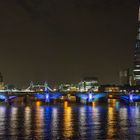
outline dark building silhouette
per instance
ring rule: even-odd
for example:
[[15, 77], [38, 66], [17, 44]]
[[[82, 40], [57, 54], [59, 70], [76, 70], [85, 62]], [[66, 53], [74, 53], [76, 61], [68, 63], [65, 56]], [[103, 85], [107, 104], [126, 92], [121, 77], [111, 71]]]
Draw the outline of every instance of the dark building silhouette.
[[0, 74], [0, 83], [3, 82], [3, 77], [1, 71]]
[[136, 40], [136, 44], [134, 54], [134, 65], [133, 72], [133, 76], [135, 83], [133, 84], [138, 85], [140, 85], [140, 7], [139, 7], [138, 22], [138, 32]]
[[0, 90], [3, 90], [4, 88], [3, 76], [2, 75], [0, 71]]
[[120, 81], [120, 85], [129, 85], [129, 78], [130, 74], [129, 73], [129, 69], [124, 70], [120, 71], [119, 76]]

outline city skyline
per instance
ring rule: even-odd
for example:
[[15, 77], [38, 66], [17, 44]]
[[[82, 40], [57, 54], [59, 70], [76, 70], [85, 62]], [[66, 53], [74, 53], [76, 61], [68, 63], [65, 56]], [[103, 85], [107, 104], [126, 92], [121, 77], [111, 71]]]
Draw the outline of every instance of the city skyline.
[[87, 140], [94, 139], [92, 140], [140, 139], [140, 45], [140, 0], [0, 0], [0, 140], [6, 139], [13, 140], [19, 139], [32, 140], [78, 140], [82, 139]]
[[[0, 63], [1, 65], [0, 70], [4, 76], [5, 83], [14, 83], [18, 85], [23, 85], [28, 82], [33, 81], [45, 81], [56, 84], [67, 82], [77, 83], [82, 77], [89, 76], [96, 76], [102, 84], [112, 83], [113, 84], [119, 83], [119, 71], [123, 69], [132, 68], [133, 62], [133, 55], [138, 26], [138, 0], [115, 0], [101, 1], [97, 0], [91, 1], [90, 0], [77, 2], [71, 1], [66, 2], [62, 1], [52, 3], [43, 1], [39, 3], [28, 1], [17, 1], [15, 0], [11, 2], [2, 0], [0, 3], [1, 16], [0, 31], [1, 29], [0, 38], [0, 44], [1, 48], [0, 55]], [[44, 9], [43, 5], [48, 7]]]

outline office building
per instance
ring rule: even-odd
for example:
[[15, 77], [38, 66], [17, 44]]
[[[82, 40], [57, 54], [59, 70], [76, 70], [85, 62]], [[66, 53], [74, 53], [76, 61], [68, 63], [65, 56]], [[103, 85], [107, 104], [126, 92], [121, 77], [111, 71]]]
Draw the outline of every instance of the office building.
[[138, 23], [138, 31], [136, 40], [136, 44], [134, 54], [134, 63], [133, 72], [133, 76], [135, 81], [135, 85], [140, 85], [140, 6], [139, 8]]

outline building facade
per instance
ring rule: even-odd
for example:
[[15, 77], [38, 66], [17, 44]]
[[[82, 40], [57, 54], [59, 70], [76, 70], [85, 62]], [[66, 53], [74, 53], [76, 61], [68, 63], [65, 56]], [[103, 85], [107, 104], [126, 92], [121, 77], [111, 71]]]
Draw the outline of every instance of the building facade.
[[66, 84], [61, 84], [59, 87], [59, 91], [62, 92], [76, 92], [77, 90], [77, 89], [76, 85], [68, 83], [64, 83]]
[[140, 85], [140, 7], [139, 7], [138, 22], [138, 31], [136, 40], [136, 44], [134, 52], [134, 60], [133, 75], [135, 83], [134, 84], [136, 85]]
[[98, 78], [94, 77], [88, 77], [84, 78], [81, 82], [78, 83], [78, 91], [83, 92], [93, 91], [94, 92], [98, 92], [99, 85], [98, 82]]
[[3, 77], [1, 73], [0, 74], [0, 90], [3, 90], [5, 88], [4, 85]]
[[121, 70], [119, 73], [120, 85], [129, 85], [130, 84], [129, 81], [130, 78], [129, 69], [125, 70]]

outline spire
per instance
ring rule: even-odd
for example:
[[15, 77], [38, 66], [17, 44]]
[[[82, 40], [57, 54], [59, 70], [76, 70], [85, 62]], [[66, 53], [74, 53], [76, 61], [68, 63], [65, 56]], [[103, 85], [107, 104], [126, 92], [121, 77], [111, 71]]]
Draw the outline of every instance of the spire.
[[140, 21], [140, 7], [139, 5], [139, 9], [138, 18], [139, 23]]
[[[140, 41], [140, 6], [139, 7], [138, 20], [138, 29], [137, 40], [139, 40]], [[139, 41], [139, 43], [136, 43], [136, 47], [140, 47], [140, 43]]]
[[140, 6], [139, 6], [138, 21], [138, 32], [136, 40], [136, 44], [134, 56], [134, 65], [133, 74], [134, 78], [133, 79], [135, 80], [135, 84], [138, 85], [140, 85]]
[[34, 85], [33, 81], [30, 82], [30, 87], [32, 88]]

